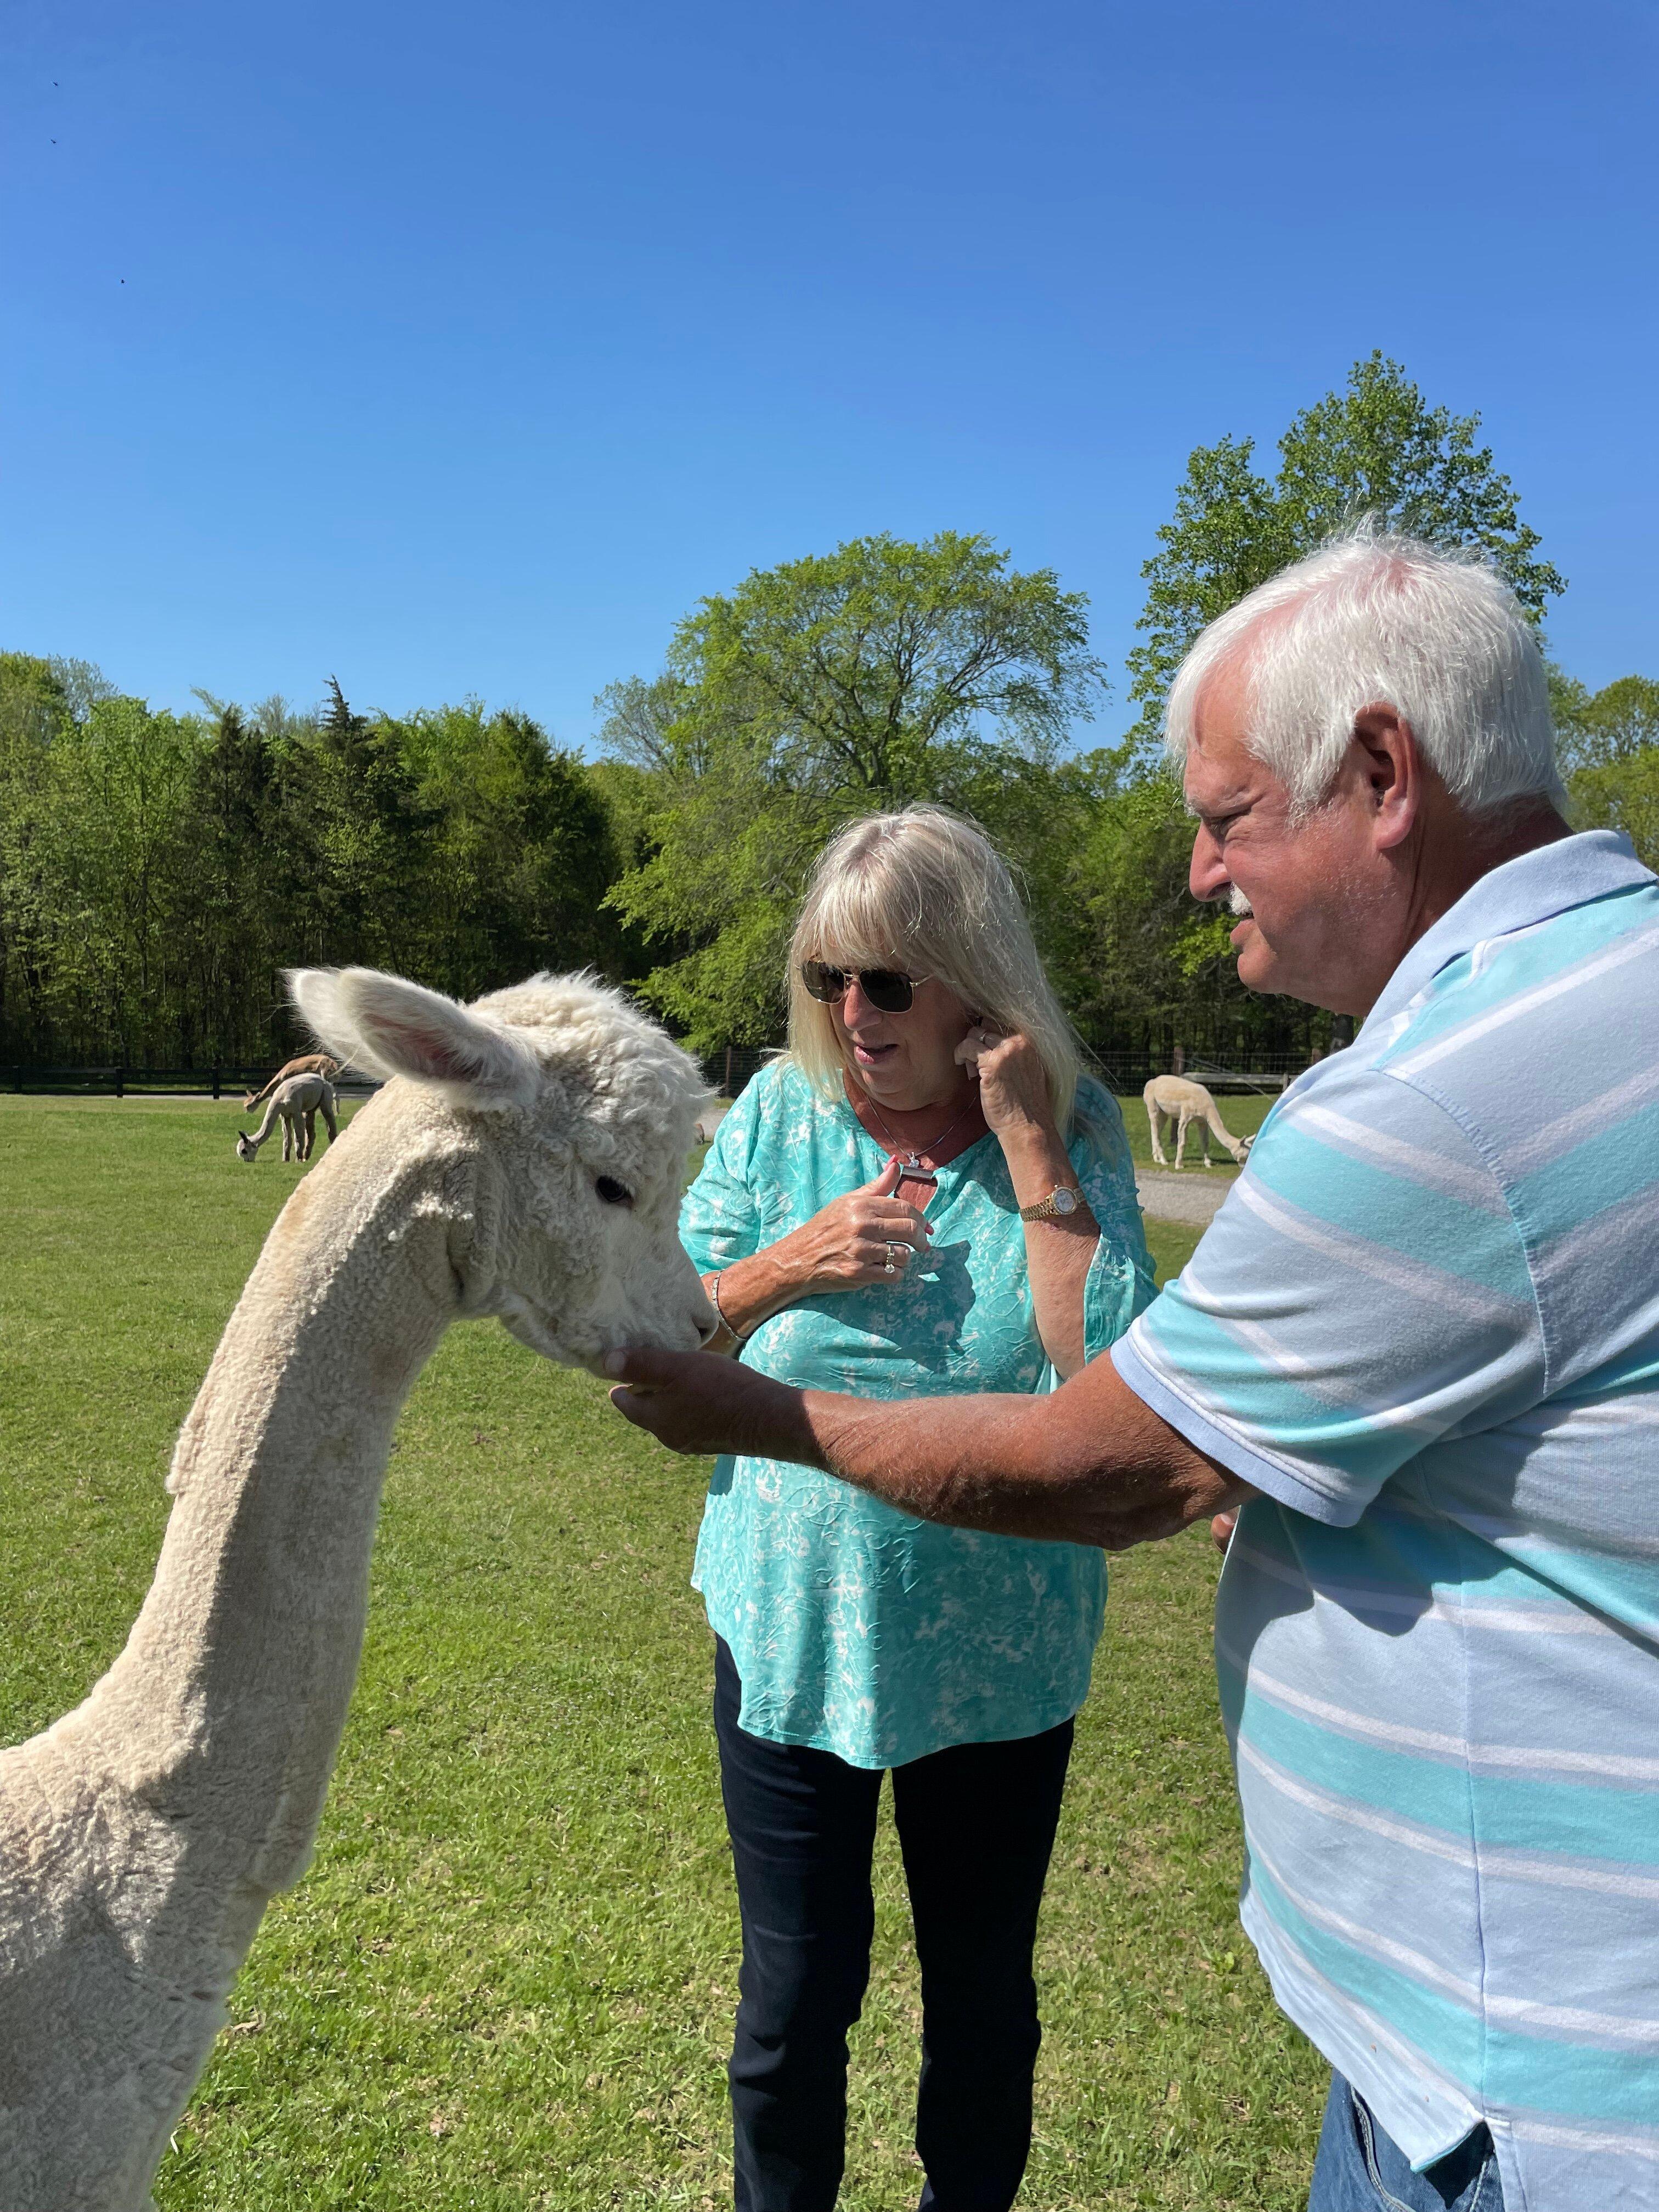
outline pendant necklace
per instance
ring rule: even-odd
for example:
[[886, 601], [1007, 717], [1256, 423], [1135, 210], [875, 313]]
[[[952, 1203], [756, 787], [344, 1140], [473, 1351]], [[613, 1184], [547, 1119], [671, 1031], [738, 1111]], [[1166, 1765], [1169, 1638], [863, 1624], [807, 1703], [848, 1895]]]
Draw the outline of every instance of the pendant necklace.
[[892, 1146], [895, 1156], [901, 1158], [904, 1176], [914, 1180], [937, 1183], [937, 1171], [933, 1168], [923, 1165], [920, 1155], [921, 1151], [936, 1151], [956, 1127], [973, 1110], [978, 1101], [975, 1098], [940, 1132], [921, 1148], [908, 1147], [893, 1132], [867, 1091], [865, 1095], [872, 1110]]

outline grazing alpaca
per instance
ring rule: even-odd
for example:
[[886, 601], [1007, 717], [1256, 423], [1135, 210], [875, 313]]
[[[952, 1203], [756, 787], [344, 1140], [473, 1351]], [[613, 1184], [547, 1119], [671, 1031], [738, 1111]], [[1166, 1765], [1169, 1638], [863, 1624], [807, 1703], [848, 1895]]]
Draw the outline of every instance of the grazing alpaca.
[[1204, 1166], [1210, 1165], [1209, 1138], [1212, 1132], [1235, 1162], [1243, 1163], [1254, 1140], [1251, 1135], [1235, 1140], [1226, 1129], [1212, 1097], [1203, 1085], [1187, 1079], [1171, 1075], [1154, 1078], [1145, 1086], [1143, 1096], [1149, 1117], [1153, 1161], [1160, 1166], [1169, 1166], [1161, 1139], [1168, 1130], [1160, 1124], [1176, 1124], [1176, 1169], [1182, 1168], [1188, 1127], [1196, 1121], [1200, 1126]]
[[179, 1437], [168, 1482], [175, 1498], [155, 1580], [124, 1651], [82, 1705], [33, 1740], [0, 1753], [0, 2203], [9, 2212], [136, 2212], [226, 2014], [226, 1998], [271, 1893], [296, 1881], [307, 1863], [360, 1656], [372, 1537], [394, 1423], [410, 1386], [453, 1320], [495, 1316], [534, 1352], [590, 1368], [628, 1342], [692, 1350], [714, 1329], [714, 1316], [677, 1234], [678, 1191], [704, 1087], [694, 1064], [621, 997], [585, 979], [541, 978], [464, 1006], [398, 979], [359, 969], [296, 974], [292, 989], [308, 1024], [363, 1072], [391, 1079], [286, 1203], [244, 1291]]
[[299, 1075], [317, 1074], [331, 1084], [335, 1083], [342, 1072], [341, 1063], [331, 1054], [323, 1052], [297, 1056], [285, 1062], [258, 1091], [248, 1091], [244, 1099], [242, 1111], [250, 1113], [268, 1098], [279, 1085], [288, 1079]]
[[235, 1145], [239, 1158], [251, 1164], [280, 1119], [283, 1133], [283, 1159], [287, 1162], [295, 1156], [302, 1162], [309, 1158], [313, 1149], [316, 1113], [320, 1109], [332, 1144], [338, 1137], [333, 1085], [318, 1073], [298, 1076], [279, 1085], [271, 1097], [260, 1128], [251, 1136], [239, 1132]]

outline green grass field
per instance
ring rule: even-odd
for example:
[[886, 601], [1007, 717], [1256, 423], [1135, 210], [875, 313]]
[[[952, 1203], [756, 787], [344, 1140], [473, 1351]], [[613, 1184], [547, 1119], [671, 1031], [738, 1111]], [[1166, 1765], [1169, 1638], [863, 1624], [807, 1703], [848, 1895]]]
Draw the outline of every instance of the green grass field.
[[[456, 1328], [417, 1386], [400, 1429], [386, 1493], [365, 1662], [313, 1871], [270, 1912], [233, 2000], [234, 2017], [161, 2169], [164, 2209], [697, 2207], [730, 2202], [722, 2066], [734, 1991], [737, 1933], [708, 1722], [710, 1640], [687, 1578], [706, 1466], [677, 1460], [616, 1419], [594, 1381], [540, 1364], [492, 1324]], [[1240, 1842], [1207, 1653], [1214, 1558], [1195, 1534], [1114, 1565], [1108, 1627], [1081, 1728], [1039, 1948], [1046, 2021], [1036, 2147], [1023, 2202], [1035, 2208], [1297, 2208], [1304, 2201], [1325, 2072], [1275, 2011], [1234, 1918]], [[0, 1555], [0, 1741], [30, 1734], [78, 1698], [114, 1655], [149, 1583], [167, 1508], [161, 1485], [173, 1438], [265, 1231], [299, 1176], [269, 1147], [251, 1170], [234, 1158], [234, 1106], [160, 1101], [53, 1102], [0, 1097], [0, 1504], [9, 1539]], [[878, 1857], [878, 1957], [855, 2056], [847, 2206], [870, 2212], [914, 2205], [919, 2179], [908, 2146], [918, 2031], [915, 1977], [894, 1837], [884, 1823]], [[1158, 1229], [1160, 1265], [1179, 1266], [1188, 1240]]]

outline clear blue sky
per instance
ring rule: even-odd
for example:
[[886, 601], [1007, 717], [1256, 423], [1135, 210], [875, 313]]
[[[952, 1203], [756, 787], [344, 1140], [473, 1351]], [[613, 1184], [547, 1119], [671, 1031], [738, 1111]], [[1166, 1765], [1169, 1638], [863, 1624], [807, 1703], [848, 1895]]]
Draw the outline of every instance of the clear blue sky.
[[257, 9], [186, 0], [14, 0], [0, 55], [5, 246], [0, 644], [94, 659], [125, 689], [182, 707], [191, 689], [313, 702], [332, 671], [356, 705], [396, 710], [471, 693], [526, 708], [578, 743], [607, 679], [654, 670], [676, 617], [747, 571], [871, 531], [979, 530], [1091, 595], [1097, 648], [1120, 664], [1141, 600], [1139, 573], [1192, 446], [1229, 431], [1272, 439], [1374, 345], [1401, 359], [1432, 400], [1474, 410], [1571, 588], [1549, 620], [1558, 657], [1592, 684], [1658, 665], [1656, 12], [1650, 3], [1144, 4], [989, 0], [346, 0]]

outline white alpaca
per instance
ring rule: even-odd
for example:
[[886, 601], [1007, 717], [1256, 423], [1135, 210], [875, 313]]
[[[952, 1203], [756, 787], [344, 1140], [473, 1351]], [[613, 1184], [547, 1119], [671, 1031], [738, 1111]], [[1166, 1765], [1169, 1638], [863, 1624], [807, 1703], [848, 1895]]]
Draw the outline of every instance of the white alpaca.
[[1204, 1166], [1210, 1165], [1209, 1139], [1212, 1132], [1235, 1162], [1243, 1163], [1255, 1139], [1251, 1135], [1236, 1140], [1227, 1131], [1212, 1095], [1203, 1085], [1185, 1078], [1172, 1075], [1156, 1077], [1145, 1086], [1143, 1096], [1149, 1116], [1152, 1156], [1157, 1165], [1170, 1165], [1161, 1142], [1170, 1123], [1176, 1126], [1176, 1169], [1182, 1167], [1188, 1127], [1195, 1121], [1200, 1125]]
[[331, 1145], [338, 1137], [335, 1094], [331, 1082], [314, 1073], [295, 1076], [276, 1085], [260, 1127], [252, 1135], [240, 1131], [235, 1142], [238, 1158], [251, 1164], [280, 1120], [283, 1134], [283, 1158], [285, 1163], [295, 1157], [303, 1163], [313, 1150], [316, 1113], [322, 1113]]
[[678, 1200], [696, 1115], [707, 1093], [693, 1063], [620, 997], [584, 979], [540, 978], [465, 1007], [398, 979], [357, 969], [291, 978], [304, 1018], [342, 1058], [388, 1082], [285, 1205], [237, 1306], [179, 1440], [168, 1482], [175, 1501], [153, 1585], [123, 1652], [82, 1705], [34, 1739], [0, 1753], [0, 2203], [9, 2212], [141, 2212], [156, 2166], [227, 2013], [226, 1998], [271, 1893], [296, 1881], [307, 1863], [359, 1660], [372, 1537], [394, 1422], [410, 1385], [452, 1320], [495, 1316], [534, 1352], [590, 1368], [625, 1342], [694, 1349], [714, 1327], [697, 1274], [677, 1240]]

